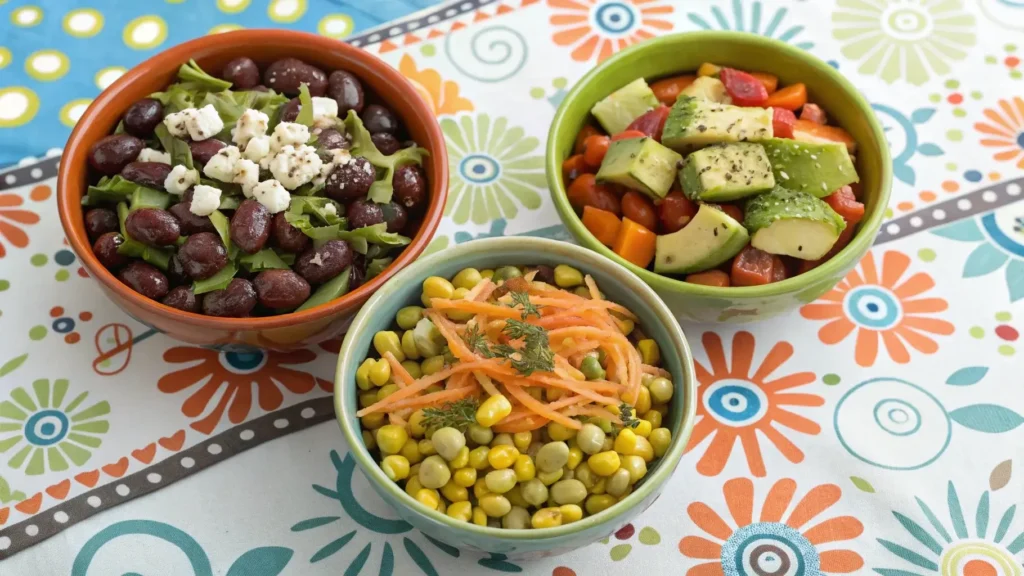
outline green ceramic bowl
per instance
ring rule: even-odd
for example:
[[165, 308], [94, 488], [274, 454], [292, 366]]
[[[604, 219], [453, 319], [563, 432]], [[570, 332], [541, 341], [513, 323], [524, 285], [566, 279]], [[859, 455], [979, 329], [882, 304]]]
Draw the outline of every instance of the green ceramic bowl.
[[[891, 160], [884, 133], [868, 103], [851, 83], [826, 63], [804, 51], [782, 42], [752, 34], [733, 32], [692, 32], [662, 36], [628, 48], [603, 62], [576, 83], [561, 104], [553, 120], [546, 149], [547, 177], [552, 198], [563, 222], [581, 244], [631, 270], [655, 289], [678, 318], [706, 322], [747, 322], [765, 319], [812, 301], [827, 292], [853, 268], [869, 249], [880, 227], [889, 198], [891, 183]], [[696, 70], [704, 62], [750, 70], [768, 72], [778, 76], [783, 86], [802, 81], [807, 87], [809, 100], [822, 106], [831, 119], [852, 134], [858, 143], [857, 164], [867, 209], [857, 234], [846, 248], [824, 264], [807, 273], [768, 286], [718, 288], [687, 283], [637, 267], [616, 255], [589, 233], [568, 202], [561, 172], [561, 164], [571, 153], [577, 133], [589, 121], [591, 107], [613, 91], [639, 77], [652, 80]]]
[[[355, 459], [377, 493], [393, 507], [403, 519], [432, 537], [456, 547], [473, 551], [504, 554], [513, 558], [526, 559], [564, 553], [604, 538], [631, 521], [655, 501], [679, 462], [690, 434], [695, 416], [696, 388], [691, 353], [680, 327], [670, 311], [652, 290], [629, 271], [594, 253], [572, 244], [545, 239], [516, 237], [480, 240], [463, 244], [417, 261], [394, 276], [364, 305], [349, 330], [340, 350], [335, 383], [335, 402], [337, 417]], [[626, 306], [636, 313], [645, 332], [659, 343], [664, 367], [674, 375], [675, 391], [669, 416], [663, 425], [672, 431], [673, 440], [666, 454], [654, 464], [640, 485], [622, 501], [600, 513], [561, 527], [538, 530], [512, 530], [484, 527], [457, 521], [417, 502], [398, 485], [387, 478], [363, 443], [357, 412], [357, 391], [355, 371], [371, 350], [373, 335], [380, 330], [391, 329], [396, 312], [405, 305], [419, 305], [422, 281], [428, 277], [437, 275], [449, 278], [465, 267], [484, 269], [508, 265], [556, 265], [565, 263], [592, 275], [608, 298]]]

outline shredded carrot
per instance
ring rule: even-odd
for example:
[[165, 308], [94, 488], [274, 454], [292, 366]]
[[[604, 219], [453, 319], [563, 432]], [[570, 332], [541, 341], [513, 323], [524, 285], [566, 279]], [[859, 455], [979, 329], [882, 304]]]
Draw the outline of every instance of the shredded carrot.
[[660, 377], [671, 378], [671, 373], [659, 367], [643, 364], [641, 368], [644, 374], [652, 374]]
[[409, 372], [401, 364], [390, 351], [384, 353], [384, 357], [388, 362], [391, 368], [392, 375], [399, 388], [403, 388], [413, 382], [414, 380]]
[[518, 385], [510, 382], [506, 382], [505, 387], [511, 394], [525, 406], [540, 415], [569, 428], [578, 430], [582, 427], [582, 423], [566, 416], [557, 411], [552, 409], [547, 405], [532, 397]]
[[403, 427], [405, 427], [407, 422], [405, 420], [398, 412], [392, 412], [388, 414], [389, 422], [391, 424]]
[[492, 431], [499, 433], [506, 433], [511, 434], [536, 430], [548, 424], [551, 421], [539, 414], [531, 413], [510, 423], [508, 417], [492, 427]]
[[494, 385], [488, 375], [481, 371], [476, 371], [472, 373], [476, 377], [477, 381], [484, 390], [489, 396], [496, 396], [501, 394]]

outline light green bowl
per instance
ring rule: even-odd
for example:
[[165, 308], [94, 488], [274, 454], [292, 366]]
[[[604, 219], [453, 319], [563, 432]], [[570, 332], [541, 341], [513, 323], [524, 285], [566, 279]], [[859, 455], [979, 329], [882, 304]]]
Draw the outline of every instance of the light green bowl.
[[[868, 251], [880, 227], [889, 198], [891, 183], [891, 159], [883, 131], [870, 106], [853, 85], [829, 65], [805, 51], [779, 41], [751, 34], [734, 32], [692, 32], [664, 36], [635, 45], [606, 60], [578, 81], [562, 102], [552, 123], [546, 150], [547, 177], [553, 200], [564, 224], [581, 244], [629, 269], [654, 288], [678, 318], [706, 322], [751, 322], [771, 317], [817, 299], [842, 279]], [[829, 261], [807, 273], [767, 286], [722, 288], [691, 284], [640, 268], [619, 257], [590, 234], [569, 204], [561, 170], [562, 163], [571, 153], [577, 133], [589, 121], [591, 106], [618, 88], [639, 77], [651, 80], [694, 71], [704, 62], [775, 74], [783, 86], [799, 82], [806, 84], [810, 101], [821, 105], [831, 120], [846, 129], [858, 142], [857, 165], [866, 204], [866, 215], [850, 244]]]
[[[505, 554], [512, 558], [527, 559], [564, 553], [604, 538], [631, 521], [653, 503], [678, 464], [688, 440], [695, 419], [696, 389], [691, 353], [681, 329], [672, 314], [653, 291], [629, 271], [594, 253], [572, 244], [545, 239], [509, 237], [469, 242], [419, 260], [404, 269], [382, 287], [362, 308], [350, 328], [340, 350], [335, 383], [335, 403], [337, 416], [353, 455], [376, 492], [393, 507], [403, 519], [430, 536], [453, 546], [472, 551]], [[373, 336], [377, 331], [391, 329], [397, 310], [408, 305], [419, 305], [422, 281], [431, 276], [451, 277], [463, 268], [491, 269], [506, 265], [553, 265], [568, 264], [594, 277], [608, 299], [624, 304], [636, 314], [645, 333], [659, 343], [663, 366], [672, 373], [676, 392], [663, 425], [672, 431], [672, 441], [665, 455], [654, 464], [643, 480], [630, 495], [605, 511], [561, 527], [537, 530], [509, 530], [485, 527], [455, 520], [417, 502], [398, 485], [387, 478], [362, 441], [359, 421], [355, 415], [358, 409], [355, 371], [371, 350]]]

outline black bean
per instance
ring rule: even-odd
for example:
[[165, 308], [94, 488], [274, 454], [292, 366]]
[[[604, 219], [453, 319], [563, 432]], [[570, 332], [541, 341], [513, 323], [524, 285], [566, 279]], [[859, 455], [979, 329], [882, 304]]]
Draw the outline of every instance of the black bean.
[[195, 313], [199, 313], [201, 309], [202, 295], [197, 297], [190, 286], [178, 286], [171, 289], [165, 297], [160, 301], [164, 304], [183, 311]]
[[534, 278], [539, 281], [544, 282], [551, 285], [555, 285], [554, 270], [552, 267], [545, 265], [540, 265], [536, 267], [537, 273]]
[[298, 98], [296, 97], [281, 105], [280, 110], [280, 122], [294, 122], [296, 119], [300, 111], [301, 104]]
[[249, 90], [260, 84], [260, 72], [258, 67], [254, 61], [247, 57], [239, 57], [228, 62], [223, 69], [221, 76], [225, 80], [232, 82], [232, 90]]
[[187, 284], [191, 286], [191, 280], [186, 273], [180, 259], [176, 253], [171, 256], [166, 273], [171, 286], [178, 286]]
[[298, 307], [309, 297], [311, 289], [309, 283], [300, 275], [289, 269], [262, 270], [253, 281], [260, 305], [273, 309], [292, 309]]
[[361, 82], [352, 73], [342, 70], [338, 70], [331, 73], [328, 80], [327, 95], [337, 102], [339, 110], [339, 117], [344, 117], [349, 110], [353, 110], [358, 114], [363, 110], [364, 100], [364, 94]]
[[168, 211], [155, 208], [142, 208], [131, 211], [126, 220], [125, 225], [128, 236], [137, 241], [150, 246], [159, 247], [170, 245], [175, 243], [180, 235], [180, 225], [178, 219]]
[[119, 230], [119, 221], [116, 213], [112, 210], [101, 208], [94, 208], [85, 213], [84, 219], [86, 231], [89, 238], [94, 241], [104, 234], [110, 232], [114, 232]]
[[318, 135], [317, 146], [322, 150], [345, 149], [350, 147], [348, 140], [336, 128], [327, 128], [320, 131]]
[[164, 183], [172, 168], [170, 165], [158, 162], [140, 162], [136, 161], [130, 163], [123, 168], [120, 174], [122, 178], [141, 185], [161, 191], [165, 190]]
[[227, 146], [225, 143], [215, 138], [210, 138], [200, 141], [190, 141], [189, 146], [193, 160], [201, 164], [205, 164], [222, 149]]
[[163, 117], [163, 107], [159, 100], [146, 98], [136, 102], [128, 109], [123, 117], [124, 128], [127, 133], [146, 140], [152, 136], [157, 125], [161, 124]]
[[263, 249], [269, 237], [271, 228], [271, 214], [265, 206], [253, 199], [246, 199], [237, 208], [230, 221], [230, 236], [233, 243], [246, 253], [253, 254]]
[[373, 166], [365, 157], [354, 157], [346, 164], [335, 166], [327, 177], [324, 190], [327, 196], [339, 201], [345, 201], [361, 197], [366, 195], [374, 181], [376, 176], [376, 172]]
[[208, 216], [201, 216], [194, 214], [190, 211], [191, 200], [179, 202], [168, 209], [174, 217], [179, 221], [181, 235], [187, 236], [201, 232], [216, 232], [216, 228]]
[[408, 221], [408, 216], [407, 212], [401, 205], [393, 201], [386, 204], [378, 204], [383, 213], [383, 221], [387, 223], [387, 231], [396, 233], [401, 231], [406, 225]]
[[356, 200], [349, 204], [346, 211], [349, 221], [350, 226], [354, 229], [374, 225], [385, 221], [382, 205], [371, 201], [365, 198], [361, 198]]
[[427, 198], [427, 188], [425, 176], [419, 166], [413, 165], [404, 165], [397, 168], [394, 172], [392, 180], [395, 200], [409, 210], [416, 210], [424, 204]]
[[169, 292], [169, 285], [167, 277], [155, 267], [141, 260], [137, 260], [132, 262], [120, 271], [118, 276], [120, 280], [137, 292], [148, 298], [158, 300], [164, 297]]
[[255, 289], [250, 281], [239, 278], [233, 278], [225, 289], [206, 293], [203, 298], [202, 307], [204, 313], [211, 316], [226, 317], [247, 317], [257, 303], [257, 297]]
[[380, 152], [385, 155], [391, 155], [399, 151], [401, 147], [399, 141], [391, 134], [384, 132], [371, 135], [371, 140]]
[[92, 145], [89, 151], [88, 160], [91, 167], [102, 174], [112, 176], [119, 173], [126, 165], [135, 160], [145, 145], [144, 141], [129, 134], [115, 134], [106, 136]]
[[301, 83], [306, 83], [311, 96], [323, 96], [326, 91], [328, 82], [326, 74], [322, 70], [295, 58], [285, 58], [274, 62], [268, 66], [264, 74], [264, 84], [275, 91], [291, 96], [298, 95]]
[[350, 291], [362, 285], [365, 281], [365, 264], [356, 266], [354, 262], [350, 269], [349, 291]]
[[311, 238], [288, 222], [284, 211], [273, 216], [272, 223], [272, 233], [275, 246], [283, 251], [291, 253], [300, 253], [306, 250], [310, 243]]
[[116, 251], [124, 242], [123, 236], [118, 232], [107, 232], [99, 237], [93, 245], [93, 251], [100, 263], [108, 269], [113, 270], [127, 263], [130, 259]]
[[227, 251], [221, 239], [217, 234], [209, 232], [202, 232], [189, 236], [178, 250], [178, 256], [185, 272], [191, 279], [200, 280], [210, 278], [222, 269], [228, 262]]
[[294, 270], [312, 285], [317, 285], [336, 277], [343, 269], [351, 264], [353, 260], [352, 251], [347, 242], [340, 240], [332, 240], [317, 248], [312, 248], [301, 254], [296, 260]]
[[375, 104], [366, 107], [361, 115], [365, 128], [372, 134], [384, 132], [394, 135], [399, 131], [399, 123], [397, 118], [391, 110], [381, 105]]

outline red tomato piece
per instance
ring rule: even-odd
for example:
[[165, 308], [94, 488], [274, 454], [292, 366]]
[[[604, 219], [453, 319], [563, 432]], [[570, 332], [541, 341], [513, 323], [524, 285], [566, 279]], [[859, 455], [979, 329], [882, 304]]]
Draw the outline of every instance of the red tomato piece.
[[768, 92], [763, 83], [751, 74], [730, 68], [722, 68], [718, 76], [724, 85], [727, 92], [736, 106], [750, 107], [763, 105], [768, 98]]
[[646, 196], [638, 192], [632, 190], [625, 193], [621, 198], [621, 208], [623, 216], [643, 226], [649, 230], [654, 231], [657, 229], [658, 218], [654, 207], [650, 199]]
[[742, 210], [739, 206], [732, 204], [722, 204], [717, 207], [727, 214], [739, 223], [741, 224], [743, 223], [744, 215]]
[[865, 212], [865, 205], [857, 200], [851, 187], [849, 186], [844, 186], [822, 199], [827, 203], [847, 222], [847, 227], [851, 228], [860, 222], [863, 217]]
[[602, 162], [610, 144], [610, 139], [606, 136], [596, 134], [588, 137], [584, 142], [583, 151], [583, 158], [587, 165], [594, 169], [599, 168]]
[[775, 137], [784, 138], [793, 138], [793, 128], [797, 120], [795, 115], [792, 111], [782, 108], [773, 108], [773, 131]]
[[788, 277], [788, 270], [785, 262], [782, 257], [776, 255], [772, 257], [773, 263], [772, 283], [784, 280]]
[[815, 104], [811, 103], [807, 103], [803, 105], [800, 116], [800, 120], [805, 120], [823, 125], [826, 124], [826, 116], [822, 108]]
[[617, 141], [626, 139], [646, 137], [648, 135], [643, 132], [636, 130], [629, 130], [627, 129], [611, 137], [611, 141]]
[[563, 176], [566, 182], [570, 183], [583, 174], [592, 171], [586, 164], [582, 155], [578, 154], [569, 157], [562, 163]]
[[756, 286], [769, 284], [773, 281], [774, 273], [774, 265], [773, 256], [748, 244], [733, 260], [730, 277], [732, 286]]
[[637, 118], [627, 127], [627, 131], [634, 130], [641, 132], [651, 137], [660, 142], [664, 126], [670, 111], [670, 107], [662, 105], [649, 111]]
[[593, 135], [599, 135], [603, 133], [600, 130], [593, 126], [588, 124], [583, 127], [577, 136], [574, 147], [574, 154], [583, 154], [584, 144], [586, 139]]
[[578, 211], [582, 211], [584, 207], [589, 206], [610, 212], [616, 215], [621, 215], [621, 210], [619, 200], [607, 187], [597, 183], [593, 174], [583, 174], [570, 184], [567, 191], [567, 196], [572, 206]]
[[676, 191], [672, 191], [664, 198], [658, 206], [658, 214], [662, 233], [667, 234], [675, 232], [686, 226], [697, 212], [698, 208], [697, 204], [688, 199], [682, 192]]

